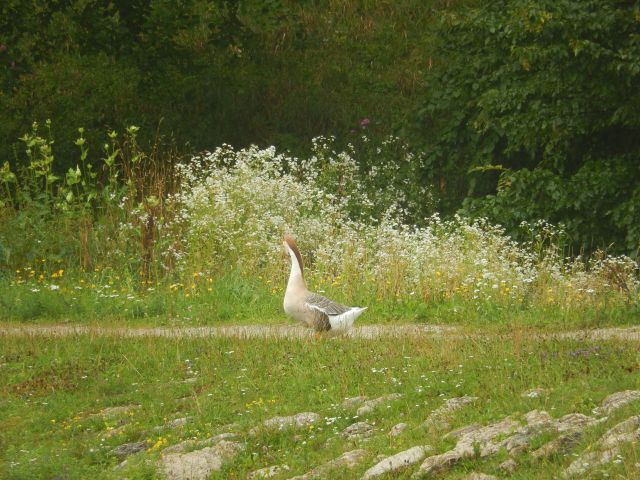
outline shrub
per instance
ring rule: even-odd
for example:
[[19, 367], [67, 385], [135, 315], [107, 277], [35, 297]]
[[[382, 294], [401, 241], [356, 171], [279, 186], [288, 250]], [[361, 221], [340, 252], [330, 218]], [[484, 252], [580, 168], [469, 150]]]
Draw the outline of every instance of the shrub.
[[426, 74], [425, 99], [419, 106], [419, 115], [426, 152], [426, 164], [433, 181], [443, 180], [442, 193], [446, 200], [443, 205], [451, 211], [467, 196], [463, 213], [487, 217], [506, 226], [512, 235], [522, 220], [533, 221], [540, 218], [564, 224], [574, 247], [592, 250], [613, 244], [613, 250], [633, 252], [640, 246], [638, 207], [640, 176], [637, 159], [640, 152], [640, 118], [638, 112], [640, 72], [640, 53], [637, 42], [639, 10], [633, 2], [606, 1], [502, 0], [467, 8], [444, 16], [437, 30], [438, 59]]

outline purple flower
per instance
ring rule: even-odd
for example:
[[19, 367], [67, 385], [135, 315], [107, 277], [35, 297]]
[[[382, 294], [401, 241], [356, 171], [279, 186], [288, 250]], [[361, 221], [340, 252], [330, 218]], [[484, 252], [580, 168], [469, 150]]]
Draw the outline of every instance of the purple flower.
[[360, 122], [360, 127], [365, 128], [370, 125], [370, 120], [367, 118], [363, 118]]

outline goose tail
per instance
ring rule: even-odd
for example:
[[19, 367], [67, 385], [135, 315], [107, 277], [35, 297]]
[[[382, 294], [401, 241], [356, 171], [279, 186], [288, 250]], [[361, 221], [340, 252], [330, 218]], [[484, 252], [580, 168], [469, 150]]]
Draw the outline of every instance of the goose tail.
[[329, 318], [332, 330], [346, 330], [352, 327], [354, 322], [368, 307], [353, 307], [345, 312], [339, 315], [330, 315]]

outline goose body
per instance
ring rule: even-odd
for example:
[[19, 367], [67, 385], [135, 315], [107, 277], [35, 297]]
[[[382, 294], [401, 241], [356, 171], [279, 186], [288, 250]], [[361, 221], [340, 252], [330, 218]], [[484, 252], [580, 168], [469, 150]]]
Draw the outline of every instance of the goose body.
[[334, 330], [338, 331], [350, 329], [356, 319], [367, 307], [348, 307], [340, 304], [323, 296], [309, 291], [303, 276], [303, 266], [301, 256], [294, 239], [285, 235], [283, 244], [291, 259], [291, 269], [283, 304], [285, 313], [290, 317], [319, 332]]

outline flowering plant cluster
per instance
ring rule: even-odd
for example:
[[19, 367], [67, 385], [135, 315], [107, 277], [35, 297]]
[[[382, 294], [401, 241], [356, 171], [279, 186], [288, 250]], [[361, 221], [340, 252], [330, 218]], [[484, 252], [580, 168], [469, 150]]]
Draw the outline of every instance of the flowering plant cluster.
[[349, 152], [336, 152], [319, 147], [325, 140], [316, 138], [316, 155], [302, 160], [278, 153], [274, 148], [261, 149], [254, 147], [238, 150], [225, 146], [194, 158], [178, 168], [182, 189], [171, 200], [176, 203], [177, 221], [181, 222], [184, 250], [178, 252], [180, 269], [191, 272], [197, 266], [210, 271], [236, 269], [275, 285], [282, 285], [288, 263], [283, 259], [280, 241], [283, 232], [295, 235], [298, 239], [311, 281], [321, 288], [343, 288], [351, 294], [381, 299], [414, 297], [429, 301], [458, 296], [472, 301], [526, 304], [533, 301], [572, 307], [638, 300], [638, 264], [628, 257], [609, 257], [600, 253], [588, 259], [563, 257], [562, 229], [543, 222], [521, 226], [530, 234], [531, 242], [521, 244], [511, 239], [502, 228], [481, 219], [470, 220], [458, 216], [445, 220], [434, 214], [423, 220], [421, 227], [409, 226], [403, 221], [403, 191], [391, 184], [384, 194], [393, 198], [377, 216], [352, 215], [354, 205], [375, 206], [377, 197], [361, 186], [376, 172], [364, 171]]

